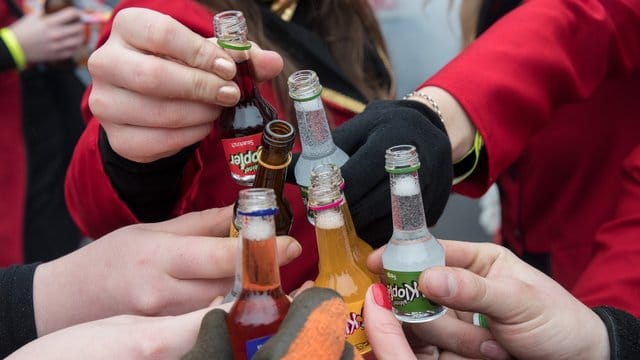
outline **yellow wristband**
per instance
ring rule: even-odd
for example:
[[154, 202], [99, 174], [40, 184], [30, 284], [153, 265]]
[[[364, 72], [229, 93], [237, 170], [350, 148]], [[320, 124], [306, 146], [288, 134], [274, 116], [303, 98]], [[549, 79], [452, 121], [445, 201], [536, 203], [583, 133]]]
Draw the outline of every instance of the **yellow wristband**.
[[463, 157], [454, 164], [454, 174], [453, 185], [457, 184], [461, 182], [470, 176], [476, 168], [479, 162], [480, 155], [483, 145], [483, 141], [480, 133], [476, 130], [474, 137], [473, 146], [469, 150]]
[[17, 69], [21, 71], [26, 68], [26, 59], [23, 51], [17, 39], [12, 31], [7, 27], [0, 29], [0, 37], [7, 47], [13, 59]]

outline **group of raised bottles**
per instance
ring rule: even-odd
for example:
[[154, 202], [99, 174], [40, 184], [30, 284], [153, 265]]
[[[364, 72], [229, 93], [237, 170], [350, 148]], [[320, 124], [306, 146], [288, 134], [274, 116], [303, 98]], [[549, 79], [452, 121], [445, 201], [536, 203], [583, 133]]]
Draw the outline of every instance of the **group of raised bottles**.
[[[239, 237], [238, 256], [235, 285], [225, 300], [234, 302], [226, 318], [235, 359], [249, 359], [278, 329], [288, 310], [290, 302], [280, 285], [275, 236], [288, 234], [294, 219], [287, 200], [283, 194], [287, 169], [291, 162], [295, 131], [291, 123], [276, 119], [276, 111], [260, 94], [254, 82], [248, 51], [252, 45], [247, 38], [247, 27], [242, 13], [238, 11], [224, 11], [213, 17], [218, 44], [236, 60], [237, 70], [235, 80], [241, 90], [241, 98], [235, 107], [225, 109], [218, 120], [225, 154], [228, 160], [231, 175], [236, 182], [247, 187], [239, 192], [229, 235]], [[339, 169], [350, 157], [334, 144], [321, 98], [322, 89], [317, 74], [309, 69], [294, 72], [288, 79], [289, 95], [294, 104], [302, 150], [293, 170], [307, 210], [307, 218], [315, 227], [319, 256], [318, 274], [313, 286], [335, 289], [343, 298], [348, 310], [345, 319], [345, 336], [348, 342], [363, 355], [372, 350], [365, 335], [362, 311], [366, 292], [371, 283], [382, 280], [367, 269], [366, 260], [373, 248], [357, 235], [343, 191], [345, 182]], [[444, 265], [444, 255], [440, 245], [427, 229], [418, 180], [419, 162], [415, 147], [400, 144], [387, 150], [385, 167], [390, 176], [392, 209], [394, 229], [392, 237], [383, 254], [384, 276], [395, 315], [400, 321], [419, 322], [432, 320], [442, 315], [447, 309], [428, 300], [418, 291], [417, 280], [420, 272], [430, 265]]]

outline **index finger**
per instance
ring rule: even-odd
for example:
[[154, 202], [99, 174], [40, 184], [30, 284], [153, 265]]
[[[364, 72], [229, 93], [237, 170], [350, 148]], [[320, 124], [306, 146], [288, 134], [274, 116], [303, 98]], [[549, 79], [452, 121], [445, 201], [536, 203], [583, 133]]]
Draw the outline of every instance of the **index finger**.
[[[219, 64], [216, 60], [225, 59], [232, 63], [231, 57], [222, 49], [210, 41], [194, 32], [170, 16], [149, 9], [135, 8], [126, 8], [117, 13], [114, 19], [112, 33], [120, 37], [128, 44], [135, 48], [172, 58], [192, 67], [217, 74], [227, 80], [231, 80], [233, 74], [220, 68]], [[122, 34], [126, 34], [126, 38], [122, 38]]]
[[485, 276], [491, 266], [501, 254], [503, 248], [498, 245], [491, 243], [475, 243], [463, 241], [451, 240], [439, 240], [445, 251], [445, 262], [446, 266], [464, 268], [469, 270], [481, 276]]
[[229, 231], [229, 227], [232, 220], [233, 206], [230, 205], [222, 208], [213, 208], [205, 210], [188, 213], [180, 216], [176, 218], [161, 222], [155, 223], [138, 224], [137, 227], [148, 230], [166, 232], [178, 235], [207, 236], [219, 237], [220, 236], [227, 236]]

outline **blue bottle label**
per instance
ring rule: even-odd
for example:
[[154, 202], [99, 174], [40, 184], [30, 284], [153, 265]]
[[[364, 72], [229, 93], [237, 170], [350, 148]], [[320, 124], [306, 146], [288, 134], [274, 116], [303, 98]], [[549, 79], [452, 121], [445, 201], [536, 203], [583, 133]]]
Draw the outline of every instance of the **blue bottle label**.
[[254, 355], [271, 336], [272, 335], [267, 335], [269, 336], [264, 336], [262, 337], [249, 340], [246, 343], [246, 351], [247, 359], [251, 359]]

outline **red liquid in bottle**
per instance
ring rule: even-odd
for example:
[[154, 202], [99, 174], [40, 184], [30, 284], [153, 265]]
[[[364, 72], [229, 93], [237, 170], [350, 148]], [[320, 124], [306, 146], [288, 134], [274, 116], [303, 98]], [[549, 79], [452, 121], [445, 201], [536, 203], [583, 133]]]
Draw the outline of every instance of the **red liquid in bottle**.
[[258, 165], [257, 150], [261, 143], [262, 132], [266, 124], [277, 117], [276, 111], [260, 94], [253, 80], [253, 72], [248, 60], [236, 63], [237, 71], [234, 81], [239, 85], [241, 93], [241, 99], [235, 107], [225, 109], [218, 120], [223, 147], [228, 161], [232, 177], [238, 184], [246, 186], [252, 185]]

